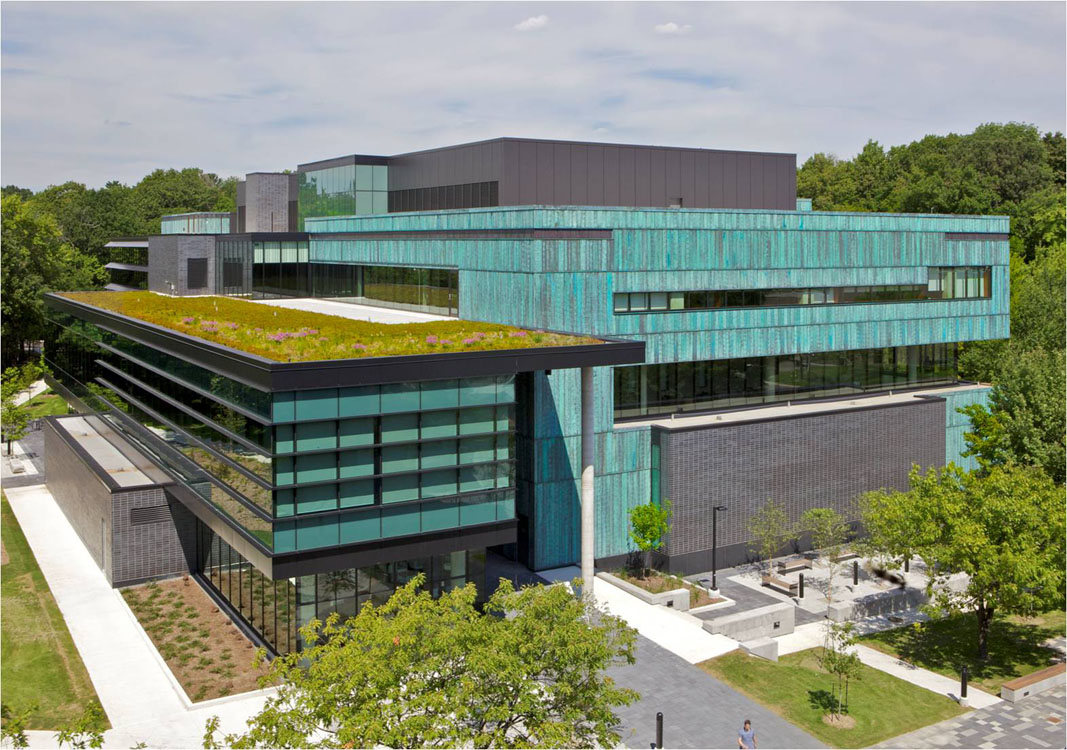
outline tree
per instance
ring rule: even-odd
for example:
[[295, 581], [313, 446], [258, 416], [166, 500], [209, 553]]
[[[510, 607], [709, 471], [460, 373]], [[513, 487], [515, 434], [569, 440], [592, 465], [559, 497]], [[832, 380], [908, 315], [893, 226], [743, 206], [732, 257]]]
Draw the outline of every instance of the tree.
[[843, 516], [831, 508], [811, 508], [803, 514], [800, 523], [800, 529], [810, 534], [811, 544], [826, 561], [828, 568], [828, 579], [826, 585], [826, 596], [829, 603], [833, 602], [833, 585], [840, 563], [836, 558], [840, 557], [843, 544], [848, 540], [850, 533], [849, 527]]
[[1064, 483], [1067, 457], [1067, 429], [1064, 375], [1065, 367], [1065, 354], [1063, 350], [1051, 351], [1037, 349], [1008, 358], [1002, 366], [1000, 382], [990, 392], [990, 407], [972, 405], [959, 410], [971, 418], [973, 430], [964, 434], [968, 447], [962, 455], [975, 457], [983, 470], [1010, 463], [1038, 466], [1057, 483]]
[[3, 252], [0, 256], [0, 305], [2, 337], [2, 352], [5, 362], [15, 362], [22, 358], [30, 343], [42, 338], [44, 329], [43, 302], [40, 295], [45, 291], [87, 289], [95, 288], [106, 282], [106, 274], [100, 264], [63, 241], [53, 217], [29, 204], [24, 204], [16, 194], [2, 198], [2, 242]]
[[504, 579], [479, 613], [473, 583], [432, 598], [418, 577], [400, 589], [382, 606], [365, 605], [357, 615], [343, 622], [335, 612], [324, 623], [315, 619], [300, 630], [307, 647], [275, 659], [263, 683], [279, 682], [278, 694], [268, 699], [262, 711], [248, 720], [248, 732], [216, 739], [217, 721], [207, 723], [204, 747], [278, 747], [581, 747], [618, 745], [616, 707], [636, 701], [637, 693], [617, 687], [601, 670], [614, 663], [633, 663], [635, 634], [618, 619], [594, 609], [564, 586], [531, 586], [517, 591]]
[[[924, 474], [913, 467], [908, 492], [870, 492], [862, 498], [863, 520], [874, 544], [894, 557], [909, 552], [923, 559], [932, 575], [927, 587], [934, 605], [944, 612], [974, 612], [978, 621], [978, 659], [988, 659], [988, 632], [994, 613], [1025, 614], [1064, 606], [1065, 539], [1064, 490], [1037, 468], [1011, 464], [991, 466], [987, 472], [966, 472], [952, 464], [939, 471], [932, 469]], [[948, 586], [948, 577], [953, 573], [965, 573], [968, 579], [963, 589]]]
[[101, 728], [105, 723], [105, 715], [100, 705], [95, 701], [91, 701], [86, 707], [81, 716], [71, 724], [59, 730], [56, 734], [57, 747], [68, 745], [76, 750], [84, 750], [88, 748], [103, 748], [103, 732]]
[[642, 575], [648, 576], [651, 566], [651, 551], [660, 549], [662, 545], [662, 539], [670, 530], [671, 506], [669, 500], [665, 500], [662, 507], [652, 502], [632, 508], [629, 514], [631, 530], [630, 537], [639, 550], [644, 553], [644, 564]]
[[823, 652], [820, 658], [821, 667], [836, 678], [836, 689], [832, 688], [831, 693], [835, 700], [838, 715], [848, 710], [848, 689], [850, 681], [861, 676], [862, 664], [857, 654], [851, 650], [855, 643], [854, 626], [852, 622], [839, 623], [827, 620]]
[[0, 409], [0, 426], [6, 446], [7, 455], [11, 455], [12, 442], [24, 438], [30, 423], [27, 412], [19, 406], [15, 405], [13, 398], [5, 398]]
[[756, 552], [760, 560], [770, 561], [785, 544], [795, 537], [784, 506], [780, 503], [769, 499], [757, 512], [750, 517], [747, 525], [749, 534], [753, 539]]

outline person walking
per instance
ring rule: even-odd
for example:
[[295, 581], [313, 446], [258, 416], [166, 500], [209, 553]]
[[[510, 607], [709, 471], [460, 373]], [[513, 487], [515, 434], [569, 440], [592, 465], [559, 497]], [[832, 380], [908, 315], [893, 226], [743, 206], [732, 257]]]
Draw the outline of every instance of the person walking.
[[738, 746], [740, 750], [755, 750], [757, 747], [757, 740], [755, 732], [752, 728], [751, 721], [747, 718], [743, 724], [743, 728], [739, 730], [738, 739]]

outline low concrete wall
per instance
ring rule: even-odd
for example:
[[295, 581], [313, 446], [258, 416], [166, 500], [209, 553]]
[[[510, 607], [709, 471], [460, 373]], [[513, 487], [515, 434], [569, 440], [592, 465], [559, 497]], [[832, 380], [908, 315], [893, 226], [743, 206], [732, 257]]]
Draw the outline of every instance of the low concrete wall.
[[772, 638], [763, 638], [752, 641], [744, 642], [740, 644], [742, 650], [752, 655], [772, 661], [777, 662], [779, 654], [779, 646], [778, 641]]
[[788, 634], [794, 632], [795, 622], [795, 606], [790, 603], [780, 603], [717, 618], [703, 622], [703, 627], [708, 633], [721, 634], [739, 641], [751, 641]]
[[869, 595], [850, 601], [835, 603], [828, 606], [827, 617], [834, 622], [839, 622], [914, 610], [928, 602], [928, 596], [924, 590], [911, 588], [902, 589], [898, 588], [892, 590]]
[[1067, 666], [1063, 663], [1056, 665], [1029, 676], [1010, 681], [1002, 685], [1000, 697], [1006, 701], [1014, 703], [1028, 696], [1034, 695], [1067, 683]]
[[605, 572], [595, 574], [601, 579], [609, 582], [649, 604], [670, 607], [682, 611], [688, 611], [690, 600], [690, 592], [686, 589], [682, 588], [654, 594]]

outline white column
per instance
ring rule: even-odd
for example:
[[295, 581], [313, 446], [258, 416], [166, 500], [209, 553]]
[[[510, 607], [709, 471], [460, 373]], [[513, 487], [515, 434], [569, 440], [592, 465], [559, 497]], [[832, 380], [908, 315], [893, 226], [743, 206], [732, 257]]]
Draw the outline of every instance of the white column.
[[582, 463], [581, 486], [581, 568], [583, 584], [583, 595], [592, 598], [593, 592], [595, 543], [594, 545], [595, 514], [594, 479], [594, 455], [595, 449], [593, 391], [593, 368], [584, 366], [581, 370], [581, 423], [582, 427], [581, 442]]

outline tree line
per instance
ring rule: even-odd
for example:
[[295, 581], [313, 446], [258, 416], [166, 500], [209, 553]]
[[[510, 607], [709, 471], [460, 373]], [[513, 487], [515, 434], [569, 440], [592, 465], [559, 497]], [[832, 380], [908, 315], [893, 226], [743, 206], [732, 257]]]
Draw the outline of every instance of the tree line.
[[960, 355], [960, 373], [963, 378], [994, 384], [990, 408], [970, 407], [966, 410], [978, 431], [972, 433], [971, 454], [989, 466], [1012, 462], [1038, 466], [1058, 484], [1064, 483], [1065, 445], [1065, 347], [1067, 268], [1065, 165], [1067, 146], [1063, 133], [1041, 133], [1032, 124], [983, 124], [967, 135], [927, 136], [911, 143], [886, 149], [872, 140], [850, 161], [821, 153], [810, 157], [797, 172], [798, 196], [812, 198], [814, 210], [1001, 215], [1011, 218], [1010, 249], [1010, 339], [964, 343]]
[[43, 307], [40, 297], [42, 292], [101, 288], [107, 281], [105, 262], [129, 260], [104, 248], [115, 237], [159, 234], [162, 215], [204, 211], [235, 211], [237, 177], [222, 178], [195, 168], [156, 170], [131, 187], [113, 180], [97, 190], [72, 181], [36, 192], [13, 185], [2, 187], [2, 245], [0, 291], [0, 349], [5, 367], [15, 366], [31, 355], [30, 346], [43, 335]]

